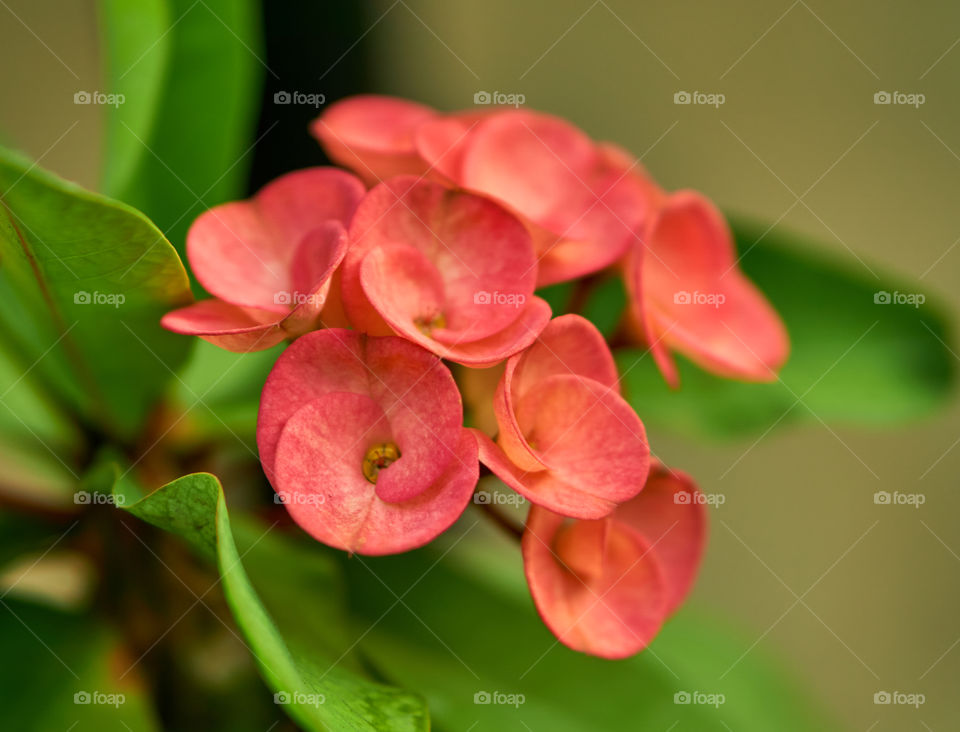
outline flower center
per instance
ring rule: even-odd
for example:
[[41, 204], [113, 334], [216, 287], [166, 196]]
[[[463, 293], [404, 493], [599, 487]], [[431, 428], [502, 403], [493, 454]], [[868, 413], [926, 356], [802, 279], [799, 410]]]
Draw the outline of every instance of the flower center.
[[446, 327], [446, 320], [443, 312], [439, 312], [431, 316], [420, 316], [414, 319], [414, 323], [419, 331], [429, 337], [434, 329]]
[[396, 444], [390, 442], [376, 444], [370, 447], [365, 455], [362, 466], [362, 471], [366, 479], [373, 484], [377, 483], [379, 472], [388, 467], [402, 456]]

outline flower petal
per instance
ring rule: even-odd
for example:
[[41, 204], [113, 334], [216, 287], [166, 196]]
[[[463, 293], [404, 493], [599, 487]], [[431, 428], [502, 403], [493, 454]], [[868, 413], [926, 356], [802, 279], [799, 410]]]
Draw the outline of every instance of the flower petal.
[[428, 107], [398, 98], [374, 95], [359, 95], [333, 103], [311, 126], [311, 132], [318, 140], [331, 160], [352, 170], [369, 185], [374, 185], [390, 177], [406, 174], [422, 174], [426, 169], [426, 165], [419, 156], [414, 146], [414, 135], [418, 126], [436, 116], [436, 112]]
[[533, 503], [562, 515], [584, 519], [599, 519], [611, 513], [616, 507], [616, 503], [600, 496], [585, 492], [578, 487], [566, 483], [548, 470], [528, 471], [518, 467], [502, 449], [487, 436], [477, 430], [472, 430], [478, 443], [480, 461], [507, 485]]
[[530, 511], [522, 542], [525, 572], [532, 597], [544, 622], [562, 643], [575, 650], [607, 658], [622, 658], [640, 651], [650, 643], [661, 627], [665, 614], [666, 591], [662, 569], [646, 540], [636, 532], [606, 520], [569, 522], [562, 516], [534, 505]]
[[340, 222], [330, 220], [306, 235], [297, 250], [292, 265], [293, 293], [288, 293], [293, 309], [283, 322], [285, 330], [296, 337], [318, 326], [321, 313], [329, 299], [333, 274], [346, 254], [348, 243], [346, 231]]
[[257, 437], [262, 465], [272, 483], [277, 469], [276, 450], [284, 424], [305, 404], [332, 392], [346, 392], [365, 395], [374, 400], [385, 413], [402, 456], [384, 475], [393, 475], [376, 486], [385, 500], [408, 495], [412, 489], [406, 486], [404, 476], [416, 475], [420, 491], [434, 481], [451, 460], [462, 423], [462, 407], [456, 385], [448, 369], [432, 354], [405, 340], [397, 337], [371, 338], [353, 331], [338, 329], [328, 329], [309, 333], [296, 340], [277, 360], [262, 393], [258, 420]]
[[494, 196], [530, 221], [539, 260], [538, 286], [571, 279], [602, 269], [620, 259], [637, 237], [640, 227], [650, 211], [648, 188], [622, 157], [612, 155], [572, 125], [556, 117], [527, 111], [507, 111], [492, 116], [477, 126], [466, 147], [461, 166], [460, 185]]
[[649, 449], [643, 424], [629, 405], [619, 396], [618, 379], [614, 361], [599, 331], [579, 315], [568, 315], [553, 319], [530, 348], [509, 360], [494, 398], [494, 410], [499, 428], [498, 450], [492, 452], [481, 442], [481, 459], [509, 485], [532, 501], [559, 513], [580, 518], [598, 518], [612, 511], [616, 504], [634, 496], [644, 485], [649, 467]]
[[[309, 403], [297, 411], [286, 423], [278, 446], [276, 483], [290, 513], [300, 526], [317, 539], [331, 546], [352, 552], [375, 555], [406, 551], [426, 544], [449, 527], [461, 514], [469, 501], [478, 476], [475, 440], [464, 430], [454, 444], [455, 454], [434, 482], [410, 499], [385, 500], [377, 486], [368, 483], [357, 468], [363, 458], [367, 443], [356, 439], [358, 433], [372, 441], [386, 440], [391, 431], [383, 411], [374, 400], [355, 394], [333, 393]], [[381, 472], [381, 481], [399, 466], [399, 461]]]
[[530, 236], [516, 217], [488, 199], [409, 177], [398, 177], [373, 189], [361, 203], [350, 229], [351, 244], [343, 265], [342, 290], [347, 313], [355, 327], [381, 334], [386, 325], [436, 353], [463, 363], [494, 363], [530, 343], [529, 329], [545, 325], [545, 304], [532, 297], [537, 273]]
[[604, 338], [597, 328], [587, 318], [571, 313], [554, 318], [541, 333], [534, 344], [511, 362], [507, 378], [513, 400], [519, 398], [531, 387], [550, 375], [573, 374], [592, 379], [619, 392], [619, 379], [616, 365]]
[[691, 191], [680, 191], [669, 196], [665, 205], [655, 218], [645, 240], [646, 246], [640, 277], [641, 304], [653, 338], [662, 338], [664, 344], [686, 355], [704, 368], [727, 377], [758, 381], [772, 381], [788, 355], [789, 343], [785, 329], [778, 315], [755, 286], [739, 271], [732, 236], [722, 215], [705, 197]]
[[492, 366], [520, 352], [531, 345], [550, 320], [551, 313], [550, 306], [541, 298], [534, 296], [519, 312], [517, 318], [502, 330], [484, 339], [459, 343], [446, 343], [418, 332], [409, 332], [408, 338], [441, 357], [459, 364], [479, 368]]
[[298, 248], [307, 234], [332, 219], [344, 224], [348, 222], [364, 192], [361, 182], [349, 173], [332, 168], [311, 168], [287, 174], [268, 184], [250, 200], [223, 204], [205, 212], [192, 224], [187, 237], [187, 254], [196, 277], [205, 288], [218, 298], [236, 305], [285, 313], [290, 309], [275, 302], [276, 294], [293, 290], [291, 266]]
[[267, 349], [283, 341], [288, 336], [281, 326], [283, 318], [276, 313], [252, 308], [244, 308], [213, 298], [203, 300], [165, 314], [161, 320], [162, 327], [177, 333], [198, 336], [226, 350], [242, 353]]
[[693, 584], [706, 545], [708, 516], [703, 497], [690, 477], [681, 471], [672, 470], [656, 461], [643, 489], [634, 499], [620, 505], [612, 515], [612, 520], [628, 525], [646, 538], [662, 563], [668, 592], [667, 612], [671, 613], [682, 604]]
[[462, 178], [463, 159], [467, 151], [472, 133], [481, 121], [491, 116], [491, 112], [467, 112], [437, 117], [418, 125], [415, 136], [415, 146], [420, 156], [429, 165], [431, 172], [449, 182], [458, 183]]
[[617, 393], [590, 379], [568, 374], [551, 376], [529, 390], [516, 404], [515, 417], [520, 432], [537, 457], [556, 477], [586, 493], [616, 503], [627, 500], [637, 494], [643, 486], [649, 470], [649, 449], [643, 425], [636, 413]]

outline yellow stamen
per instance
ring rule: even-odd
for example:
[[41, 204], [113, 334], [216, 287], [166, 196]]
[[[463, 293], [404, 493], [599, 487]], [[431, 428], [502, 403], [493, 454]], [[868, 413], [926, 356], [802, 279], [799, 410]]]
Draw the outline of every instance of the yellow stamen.
[[446, 327], [446, 321], [443, 313], [438, 313], [429, 317], [422, 316], [415, 318], [414, 323], [417, 328], [426, 336], [430, 336], [434, 329]]
[[381, 443], [371, 446], [366, 453], [363, 462], [362, 471], [366, 479], [373, 484], [377, 483], [379, 472], [387, 467], [402, 456], [396, 444], [391, 443]]

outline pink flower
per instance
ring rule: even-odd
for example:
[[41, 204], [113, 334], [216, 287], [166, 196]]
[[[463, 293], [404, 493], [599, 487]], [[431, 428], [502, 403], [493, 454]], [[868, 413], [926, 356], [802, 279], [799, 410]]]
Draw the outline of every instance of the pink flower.
[[635, 496], [643, 487], [649, 468], [649, 450], [643, 425], [633, 409], [619, 395], [617, 374], [611, 354], [598, 330], [581, 316], [570, 314], [553, 319], [530, 349], [509, 359], [495, 397], [495, 410], [499, 429], [498, 444], [477, 431], [481, 461], [508, 485], [536, 504], [566, 516], [595, 520], [609, 514], [618, 504]]
[[738, 268], [731, 235], [722, 217], [707, 199], [689, 190], [668, 194], [656, 185], [633, 156], [611, 144], [595, 142], [566, 121], [538, 112], [498, 108], [446, 115], [414, 103], [387, 97], [363, 96], [337, 102], [312, 127], [330, 156], [373, 181], [401, 172], [433, 177], [492, 197], [514, 212], [530, 230], [538, 262], [538, 287], [594, 273], [623, 258], [634, 317], [667, 381], [676, 386], [678, 373], [669, 352], [679, 351], [705, 368], [726, 377], [760, 381], [773, 380], [789, 353], [787, 333], [775, 311]]
[[540, 506], [532, 505], [522, 541], [525, 572], [533, 600], [544, 622], [562, 643], [577, 651], [607, 658], [622, 658], [640, 651], [651, 642], [668, 616], [683, 602], [693, 583], [705, 544], [707, 516], [699, 493], [690, 478], [655, 463], [643, 491], [602, 520], [571, 520]]
[[187, 235], [187, 254], [196, 278], [215, 297], [171, 312], [162, 319], [163, 326], [177, 333], [196, 335], [226, 349], [241, 352], [266, 349], [286, 339], [300, 335], [319, 326], [320, 315], [330, 289], [331, 277], [347, 251], [346, 228], [365, 190], [361, 182], [351, 174], [332, 168], [309, 168], [284, 175], [263, 188], [252, 199], [220, 205], [203, 213], [192, 225]]
[[287, 348], [277, 361], [263, 389], [256, 437], [265, 473], [295, 521], [319, 541], [347, 551], [375, 555], [402, 552], [426, 544], [449, 527], [465, 509], [478, 479], [477, 442], [462, 425], [462, 405], [453, 377], [439, 359], [414, 344], [397, 337], [370, 337], [342, 329], [327, 329], [306, 334]]
[[708, 199], [693, 191], [679, 191], [662, 197], [656, 213], [644, 229], [643, 246], [636, 247], [626, 262], [626, 278], [633, 314], [666, 380], [675, 386], [678, 381], [677, 369], [669, 351], [678, 351], [706, 369], [725, 377], [757, 381], [774, 381], [789, 352], [788, 336], [779, 316], [759, 291], [739, 270], [732, 235], [722, 215]]
[[359, 205], [349, 231], [350, 245], [342, 268], [342, 294], [346, 312], [353, 326], [370, 334], [396, 333], [449, 360], [472, 366], [494, 364], [530, 345], [549, 320], [550, 307], [533, 293], [536, 277], [536, 262], [529, 234], [512, 214], [488, 199], [408, 176], [395, 177], [371, 190]]
[[517, 214], [531, 230], [539, 262], [538, 287], [567, 280], [604, 269], [626, 254], [648, 212], [646, 182], [641, 176], [630, 173], [637, 163], [625, 163], [623, 156], [607, 145], [598, 145], [574, 126], [554, 116], [523, 110], [494, 110], [443, 115], [413, 103], [387, 97], [361, 96], [337, 102], [314, 123], [313, 131], [332, 158], [373, 182], [400, 172], [434, 176], [494, 198]]

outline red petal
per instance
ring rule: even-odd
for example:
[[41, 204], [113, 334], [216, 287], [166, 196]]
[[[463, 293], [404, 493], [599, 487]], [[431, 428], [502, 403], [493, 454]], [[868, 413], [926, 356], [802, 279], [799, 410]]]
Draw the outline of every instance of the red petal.
[[645, 486], [638, 496], [618, 507], [611, 518], [635, 529], [649, 541], [664, 567], [668, 594], [667, 612], [671, 613], [683, 602], [692, 586], [706, 545], [708, 518], [703, 497], [690, 477], [681, 471], [672, 470], [659, 463], [654, 463]]
[[566, 483], [548, 470], [528, 471], [517, 466], [498, 445], [477, 430], [472, 430], [479, 445], [480, 461], [508, 486], [525, 497], [532, 503], [549, 509], [563, 515], [584, 519], [598, 519], [607, 515], [616, 508], [616, 503], [601, 496], [586, 492], [576, 486]]
[[316, 539], [336, 548], [369, 555], [391, 554], [410, 550], [428, 543], [455, 522], [467, 505], [478, 477], [475, 440], [463, 429], [452, 447], [454, 453], [446, 468], [433, 483], [427, 483], [414, 496], [389, 500], [383, 497], [380, 484], [397, 469], [406, 458], [402, 458], [381, 472], [376, 486], [368, 482], [359, 471], [369, 440], [375, 442], [389, 439], [390, 429], [383, 411], [373, 400], [355, 394], [335, 393], [309, 403], [288, 420], [278, 445], [276, 487], [293, 519]]
[[508, 111], [491, 116], [472, 132], [464, 153], [459, 182], [466, 187], [494, 196], [530, 220], [540, 262], [538, 285], [543, 286], [600, 270], [620, 259], [634, 241], [650, 207], [647, 188], [620, 157], [611, 155], [570, 124], [552, 116], [524, 111]]
[[556, 375], [548, 378], [528, 391], [515, 405], [515, 417], [520, 432], [539, 460], [558, 478], [582, 491], [616, 503], [629, 499], [641, 490], [649, 469], [649, 450], [643, 425], [634, 411], [620, 396], [595, 381], [572, 375]]
[[481, 459], [505, 482], [532, 501], [559, 513], [580, 518], [599, 518], [612, 511], [616, 504], [634, 496], [643, 486], [649, 467], [649, 449], [644, 428], [633, 409], [619, 396], [617, 373], [611, 354], [598, 330], [579, 315], [568, 315], [552, 320], [529, 350], [509, 360], [493, 401], [499, 432], [497, 450], [481, 442]]
[[277, 360], [262, 393], [257, 433], [261, 461], [268, 478], [272, 478], [277, 443], [284, 425], [302, 405], [333, 392], [347, 392], [366, 395], [375, 400], [388, 416], [401, 452], [410, 462], [423, 463], [431, 482], [451, 457], [451, 445], [455, 444], [462, 421], [462, 408], [458, 391], [449, 370], [434, 356], [415, 345], [397, 337], [369, 338], [354, 331], [328, 329], [309, 333], [296, 340]]
[[276, 313], [250, 308], [244, 308], [215, 299], [207, 299], [167, 313], [161, 320], [162, 326], [176, 333], [198, 336], [226, 350], [242, 353], [267, 349], [283, 341], [288, 335], [281, 327], [282, 317]]
[[534, 505], [530, 511], [522, 543], [525, 571], [529, 587], [537, 609], [545, 623], [561, 642], [575, 650], [607, 658], [622, 658], [640, 651], [650, 643], [661, 627], [665, 614], [666, 591], [661, 567], [645, 539], [633, 531], [605, 520], [567, 522], [564, 517]]
[[702, 555], [706, 534], [706, 513], [700, 495], [688, 477], [656, 464], [643, 491], [600, 521], [571, 521], [542, 507], [532, 505], [522, 543], [526, 577], [539, 614], [558, 639], [573, 649], [608, 658], [626, 657], [643, 649], [652, 640], [667, 617], [682, 603], [692, 584]]
[[319, 326], [320, 314], [329, 299], [333, 274], [347, 252], [348, 240], [344, 227], [338, 221], [328, 221], [319, 228], [306, 235], [298, 248], [292, 264], [294, 291], [291, 295], [293, 309], [283, 322], [284, 329], [293, 336], [300, 335]]
[[502, 207], [486, 199], [434, 183], [401, 176], [372, 189], [361, 204], [350, 228], [351, 245], [343, 265], [342, 290], [348, 316], [356, 327], [380, 334], [387, 323], [397, 332], [444, 357], [470, 365], [495, 363], [529, 344], [549, 318], [549, 308], [533, 296], [537, 270], [530, 238], [520, 222]]
[[284, 314], [290, 310], [288, 306], [277, 303], [277, 294], [294, 290], [291, 268], [295, 255], [305, 236], [331, 219], [346, 225], [364, 192], [361, 182], [346, 172], [331, 168], [311, 168], [287, 174], [270, 183], [250, 200], [223, 204], [205, 212], [192, 224], [187, 237], [187, 253], [195, 275], [202, 285], [218, 298], [236, 305], [258, 308]]
[[328, 156], [335, 162], [352, 170], [370, 186], [391, 177], [404, 174], [422, 174], [427, 168], [414, 147], [414, 134], [419, 125], [435, 117], [436, 113], [428, 107], [394, 97], [371, 95], [361, 95], [342, 100], [330, 106], [311, 126], [311, 132], [319, 140]]
[[593, 379], [608, 387], [619, 391], [619, 377], [613, 357], [601, 333], [590, 321], [577, 314], [566, 314], [553, 319], [541, 333], [536, 343], [511, 362], [507, 379], [514, 399], [523, 395], [529, 387], [551, 375], [573, 374]]
[[472, 113], [472, 112], [436, 117], [419, 125], [416, 131], [415, 140], [416, 149], [425, 162], [430, 166], [431, 172], [444, 179], [458, 184], [462, 179], [463, 159], [468, 149], [472, 133], [481, 121], [491, 116], [491, 112]]
[[646, 250], [640, 275], [641, 304], [653, 338], [661, 338], [664, 344], [686, 355], [704, 368], [727, 377], [758, 381], [777, 380], [776, 372], [787, 359], [789, 344], [785, 329], [778, 315], [759, 291], [738, 269], [732, 236], [722, 215], [707, 199], [693, 192], [683, 191], [671, 195], [653, 222], [652, 229], [646, 236]]

